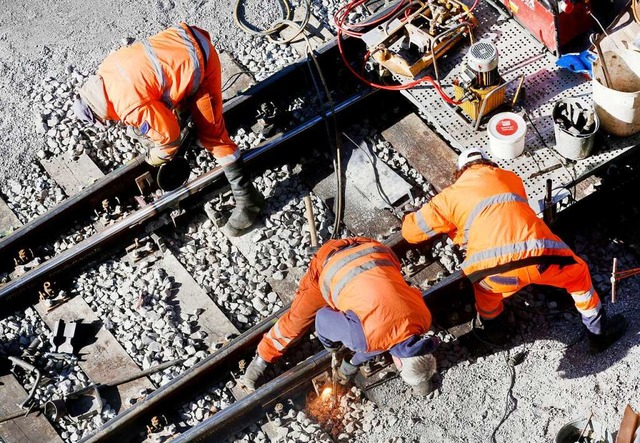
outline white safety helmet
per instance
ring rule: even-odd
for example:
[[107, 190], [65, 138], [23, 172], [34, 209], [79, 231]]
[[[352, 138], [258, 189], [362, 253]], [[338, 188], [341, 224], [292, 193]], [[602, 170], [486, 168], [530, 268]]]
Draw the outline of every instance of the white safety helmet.
[[459, 155], [457, 163], [458, 169], [459, 171], [466, 165], [471, 162], [478, 160], [487, 159], [483, 151], [479, 148], [470, 148], [465, 150]]

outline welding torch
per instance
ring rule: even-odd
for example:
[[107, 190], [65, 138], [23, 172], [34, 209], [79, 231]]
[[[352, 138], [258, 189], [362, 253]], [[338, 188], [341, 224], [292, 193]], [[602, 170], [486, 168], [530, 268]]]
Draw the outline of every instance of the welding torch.
[[338, 352], [333, 352], [332, 355], [331, 367], [332, 377], [332, 406], [335, 407], [338, 405], [338, 373], [340, 362], [340, 360], [338, 356]]

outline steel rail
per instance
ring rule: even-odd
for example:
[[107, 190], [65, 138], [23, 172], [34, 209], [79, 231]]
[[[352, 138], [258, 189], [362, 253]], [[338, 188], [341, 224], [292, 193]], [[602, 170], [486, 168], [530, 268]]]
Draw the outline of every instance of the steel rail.
[[[221, 441], [246, 427], [249, 420], [265, 412], [266, 407], [296, 391], [307, 388], [311, 383], [312, 378], [330, 368], [331, 356], [327, 351], [323, 350], [263, 385], [250, 394], [232, 404], [170, 441], [180, 443], [204, 441]], [[462, 273], [458, 272], [423, 292], [423, 299], [432, 311], [442, 311], [443, 304], [450, 300], [452, 292], [457, 292], [464, 277]], [[269, 323], [276, 321], [270, 318]]]
[[[65, 221], [98, 202], [106, 197], [114, 194], [114, 187], [119, 186], [124, 182], [128, 182], [142, 173], [146, 168], [143, 156], [138, 156], [76, 194], [66, 199], [59, 205], [51, 209], [41, 216], [23, 225], [9, 235], [0, 240], [0, 269], [12, 264], [12, 258], [16, 256], [19, 250], [38, 243], [40, 237], [51, 234], [50, 227], [63, 226]], [[43, 233], [46, 227], [47, 233]]]
[[[182, 201], [191, 196], [198, 194], [204, 189], [223, 178], [222, 168], [218, 166], [181, 187], [165, 194], [155, 201], [108, 227], [103, 231], [77, 244], [14, 280], [9, 282], [0, 288], [0, 312], [10, 312], [6, 306], [23, 292], [73, 266], [102, 251], [106, 246], [117, 238], [128, 233], [137, 226], [149, 221], [162, 212], [174, 208]], [[322, 114], [315, 116], [292, 130], [260, 146], [245, 153], [242, 158], [251, 166], [258, 163], [274, 150], [304, 133], [332, 115], [332, 110], [327, 110]], [[341, 112], [372, 94], [376, 91], [369, 89], [353, 95], [335, 106], [335, 112]]]

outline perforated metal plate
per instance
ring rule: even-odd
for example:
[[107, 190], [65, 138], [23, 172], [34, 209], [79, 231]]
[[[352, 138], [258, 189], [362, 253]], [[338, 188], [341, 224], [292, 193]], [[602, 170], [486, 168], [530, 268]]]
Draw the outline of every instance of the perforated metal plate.
[[[515, 89], [515, 81], [521, 74], [525, 74], [526, 99], [525, 104], [531, 122], [527, 122], [527, 131], [524, 154], [513, 160], [492, 159], [502, 167], [516, 172], [524, 181], [532, 206], [534, 202], [544, 196], [546, 180], [551, 177], [554, 188], [572, 186], [595, 172], [595, 170], [640, 144], [640, 135], [626, 138], [600, 137], [607, 140], [595, 145], [593, 155], [576, 162], [568, 162], [555, 151], [555, 138], [551, 113], [555, 102], [561, 98], [574, 97], [589, 106], [591, 102], [591, 85], [588, 79], [555, 66], [555, 57], [546, 51], [543, 46], [513, 20], [504, 16], [485, 2], [479, 2], [476, 12], [478, 27], [474, 32], [475, 41], [483, 39], [492, 41], [499, 50], [499, 72], [507, 82], [512, 81], [511, 90]], [[404, 95], [418, 107], [424, 119], [457, 151], [474, 146], [487, 148], [489, 141], [486, 130], [475, 131], [463, 117], [455, 112], [455, 108], [446, 104], [430, 86], [425, 86], [403, 91]], [[469, 47], [468, 42], [457, 46], [437, 62], [442, 84], [449, 85], [458, 76], [458, 70]], [[560, 168], [544, 173], [538, 172], [559, 164]], [[409, 80], [398, 76], [397, 80], [404, 82]], [[452, 95], [451, 87], [444, 87], [447, 92]]]

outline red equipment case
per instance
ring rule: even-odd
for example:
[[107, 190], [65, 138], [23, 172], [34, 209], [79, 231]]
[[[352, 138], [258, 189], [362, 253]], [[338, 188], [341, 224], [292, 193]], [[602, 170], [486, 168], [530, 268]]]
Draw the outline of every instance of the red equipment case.
[[590, 13], [590, 0], [549, 0], [545, 1], [535, 0], [501, 0], [515, 18], [554, 54], [559, 55], [563, 47], [573, 39], [591, 29], [594, 23]]

